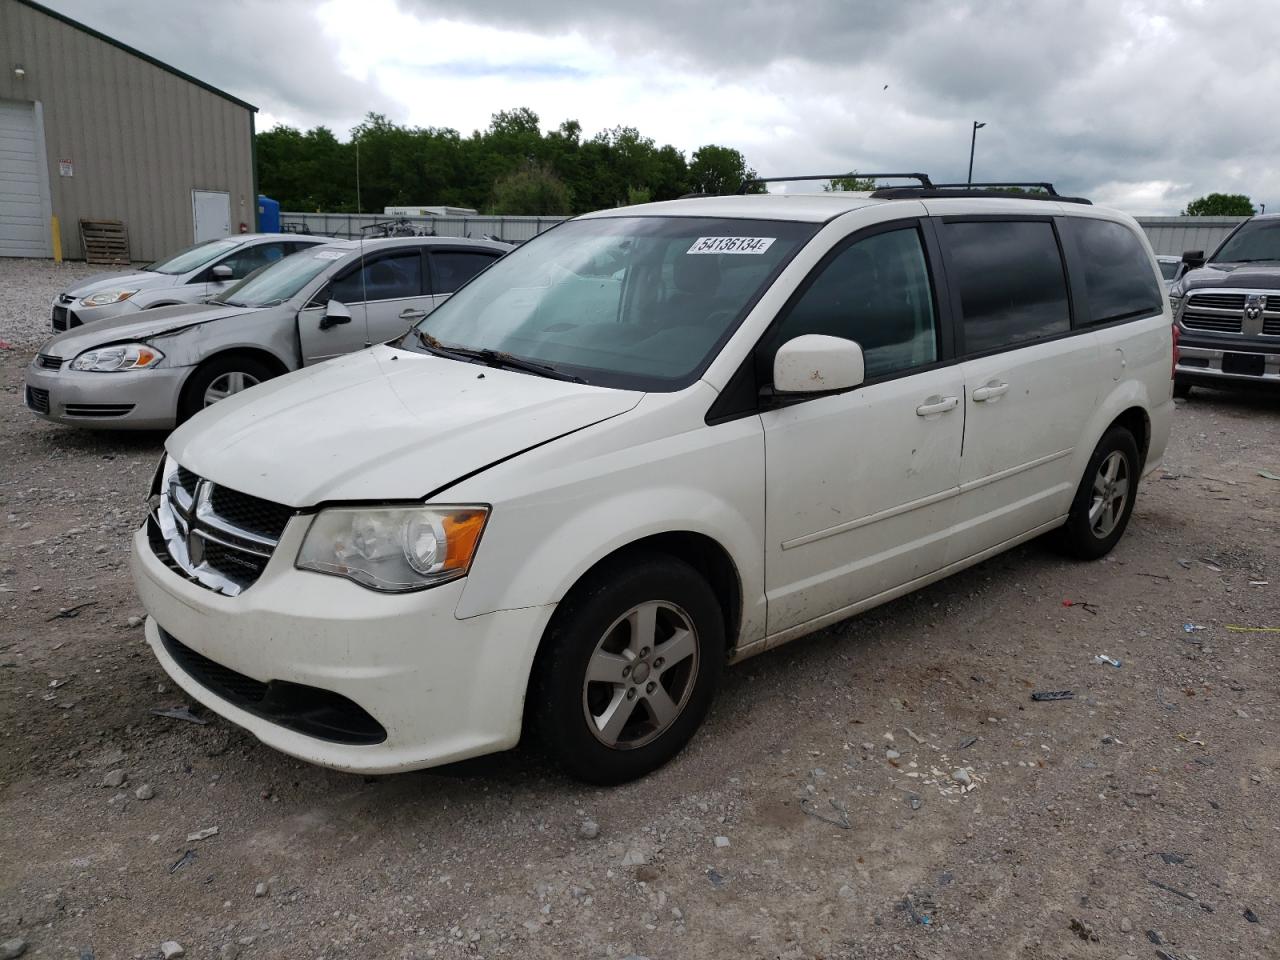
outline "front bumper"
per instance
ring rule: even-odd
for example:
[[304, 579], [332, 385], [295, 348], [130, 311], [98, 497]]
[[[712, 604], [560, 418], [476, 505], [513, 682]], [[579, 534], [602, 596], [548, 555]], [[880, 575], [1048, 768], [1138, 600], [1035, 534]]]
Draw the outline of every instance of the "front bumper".
[[95, 307], [88, 307], [81, 305], [79, 300], [73, 300], [69, 303], [63, 303], [60, 298], [55, 298], [50, 307], [50, 327], [55, 334], [97, 321], [139, 312], [141, 308], [130, 299]]
[[[526, 685], [537, 647], [554, 605], [497, 612], [460, 620], [453, 615], [466, 580], [411, 594], [381, 595], [340, 578], [295, 570], [293, 563], [310, 518], [302, 515], [291, 520], [259, 580], [237, 597], [222, 596], [177, 576], [154, 554], [144, 527], [134, 537], [131, 565], [135, 584], [147, 612], [146, 637], [164, 669], [193, 698], [249, 731], [268, 746], [304, 760], [340, 770], [373, 774], [428, 767], [513, 747], [519, 741]], [[162, 629], [189, 650], [252, 683], [297, 685], [336, 695], [371, 717], [386, 735], [380, 742], [344, 742], [304, 733], [216, 692], [219, 685], [182, 667], [161, 634]]]
[[190, 368], [157, 366], [153, 369], [107, 373], [74, 371], [66, 360], [59, 370], [46, 369], [33, 362], [26, 370], [24, 402], [31, 411], [52, 422], [83, 427], [107, 429], [167, 429], [175, 426], [180, 393]]
[[1183, 383], [1213, 386], [1226, 386], [1234, 383], [1280, 385], [1280, 341], [1268, 345], [1252, 338], [1238, 342], [1225, 341], [1221, 338], [1196, 337], [1183, 331], [1179, 348], [1180, 359], [1175, 369], [1175, 379]]

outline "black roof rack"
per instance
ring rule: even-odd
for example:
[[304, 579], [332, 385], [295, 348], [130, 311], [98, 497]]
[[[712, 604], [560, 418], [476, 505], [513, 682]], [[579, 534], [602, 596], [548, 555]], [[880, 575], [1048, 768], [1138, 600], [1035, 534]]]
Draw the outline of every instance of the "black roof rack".
[[928, 175], [923, 173], [865, 173], [849, 171], [832, 175], [807, 175], [780, 177], [758, 177], [745, 180], [738, 190], [738, 194], [745, 194], [750, 186], [776, 182], [831, 180], [839, 180], [855, 177], [859, 179], [878, 179], [882, 178], [913, 179], [918, 181], [920, 186], [912, 189], [932, 189], [934, 186]]
[[[1046, 182], [1005, 182], [948, 183], [932, 184], [917, 187], [893, 187], [878, 189], [870, 194], [875, 199], [928, 199], [960, 196], [1028, 199], [1092, 205], [1088, 198], [1066, 196], [1059, 194], [1052, 183]], [[1011, 195], [1007, 188], [1020, 188], [1023, 193]]]

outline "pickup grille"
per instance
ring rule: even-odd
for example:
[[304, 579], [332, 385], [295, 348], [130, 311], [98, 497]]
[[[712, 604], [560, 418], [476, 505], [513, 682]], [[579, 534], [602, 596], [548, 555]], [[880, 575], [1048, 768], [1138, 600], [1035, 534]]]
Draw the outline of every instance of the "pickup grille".
[[1280, 316], [1274, 317], [1264, 317], [1263, 326], [1263, 335], [1272, 336], [1280, 336]]
[[1182, 322], [1185, 328], [1224, 333], [1242, 333], [1243, 316], [1238, 312], [1234, 317], [1228, 314], [1217, 314], [1197, 310], [1192, 306], [1188, 306], [1184, 312]]
[[209, 482], [177, 464], [172, 458], [166, 458], [152, 501], [153, 506], [148, 519], [148, 534], [153, 551], [174, 571], [206, 588], [234, 597], [252, 585], [263, 572], [290, 518], [296, 510]]
[[1189, 307], [1194, 308], [1196, 307], [1237, 311], [1243, 311], [1245, 304], [1245, 293], [1200, 293], [1191, 295], [1189, 302]]

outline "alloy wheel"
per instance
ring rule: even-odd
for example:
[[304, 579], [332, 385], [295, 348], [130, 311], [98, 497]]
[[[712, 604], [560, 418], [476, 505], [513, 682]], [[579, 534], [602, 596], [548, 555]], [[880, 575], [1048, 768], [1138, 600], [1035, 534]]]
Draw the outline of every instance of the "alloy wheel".
[[1096, 538], [1103, 539], [1110, 535], [1123, 515], [1129, 494], [1130, 482], [1128, 461], [1121, 451], [1117, 450], [1112, 452], [1102, 461], [1095, 476], [1088, 515], [1091, 529]]

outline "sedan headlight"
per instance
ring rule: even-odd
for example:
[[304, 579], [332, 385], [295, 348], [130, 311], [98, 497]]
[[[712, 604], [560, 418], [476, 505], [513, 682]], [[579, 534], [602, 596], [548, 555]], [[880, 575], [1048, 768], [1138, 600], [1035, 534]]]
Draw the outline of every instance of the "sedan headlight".
[[137, 288], [124, 290], [105, 291], [82, 298], [80, 302], [82, 306], [91, 307], [101, 306], [119, 302], [126, 300], [138, 292]]
[[296, 562], [296, 568], [344, 577], [375, 591], [394, 593], [412, 591], [438, 585], [466, 575], [490, 512], [486, 506], [383, 507], [379, 508], [332, 508], [321, 511], [310, 524]]
[[106, 372], [128, 371], [153, 367], [165, 358], [163, 353], [151, 346], [141, 343], [122, 343], [88, 350], [75, 358], [71, 364], [71, 369], [79, 371]]

